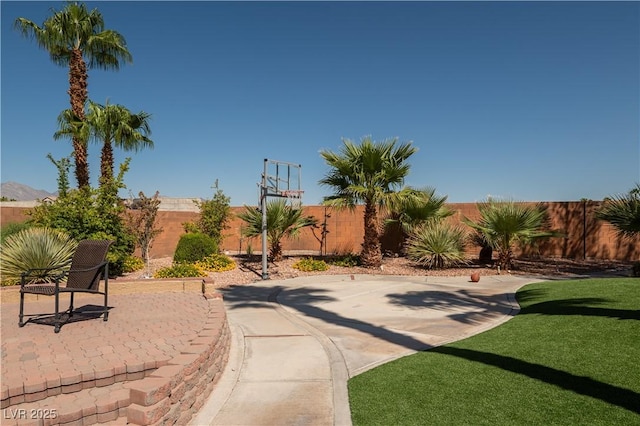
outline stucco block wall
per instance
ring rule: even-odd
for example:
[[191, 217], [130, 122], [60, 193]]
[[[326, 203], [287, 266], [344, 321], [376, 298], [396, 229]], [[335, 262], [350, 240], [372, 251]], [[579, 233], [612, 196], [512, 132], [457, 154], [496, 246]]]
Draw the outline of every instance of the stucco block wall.
[[[547, 202], [541, 203], [547, 210], [552, 228], [564, 232], [564, 237], [550, 239], [526, 250], [525, 255], [533, 256], [538, 255], [549, 257], [606, 259], [631, 261], [640, 260], [640, 236], [633, 239], [622, 239], [618, 237], [613, 227], [607, 223], [596, 219], [595, 212], [602, 203], [595, 201], [578, 201], [574, 202]], [[360, 251], [363, 238], [363, 207], [359, 206], [352, 210], [339, 210], [322, 206], [304, 206], [304, 214], [315, 217], [318, 221], [318, 226], [313, 229], [303, 229], [298, 239], [284, 239], [283, 244], [284, 251], [305, 254], [321, 254], [321, 243], [322, 225], [326, 224], [326, 240], [322, 249], [322, 254], [339, 254], [356, 253]], [[155, 258], [172, 256], [180, 237], [184, 232], [183, 223], [198, 220], [198, 211], [174, 211], [160, 210], [157, 216], [157, 226], [162, 228], [163, 232], [155, 239], [150, 254]], [[221, 249], [233, 253], [247, 253], [250, 246], [253, 253], [261, 252], [261, 238], [248, 239], [241, 236], [241, 230], [246, 224], [235, 216], [245, 207], [232, 207], [233, 216], [224, 232], [225, 237]], [[464, 216], [476, 221], [480, 216], [475, 203], [453, 203], [446, 205], [455, 213], [450, 219], [454, 222], [460, 222]], [[26, 207], [10, 207], [0, 205], [0, 225], [26, 220]], [[391, 229], [382, 238], [383, 248], [397, 250], [400, 240], [399, 231]], [[469, 256], [477, 256], [480, 248], [471, 246], [467, 248]]]

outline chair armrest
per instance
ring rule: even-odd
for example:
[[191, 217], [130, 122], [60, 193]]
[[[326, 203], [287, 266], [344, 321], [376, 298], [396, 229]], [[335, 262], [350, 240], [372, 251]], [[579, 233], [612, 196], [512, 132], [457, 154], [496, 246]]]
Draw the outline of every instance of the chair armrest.
[[44, 268], [32, 268], [25, 271], [21, 273], [21, 286], [24, 286], [27, 279], [31, 277], [38, 277], [42, 278], [47, 277], [51, 279], [55, 282], [58, 282], [64, 278], [68, 274], [68, 270], [53, 275], [48, 273], [62, 268], [66, 268], [70, 265], [70, 261], [65, 263]]
[[105, 267], [109, 262], [107, 261], [103, 261], [103, 262], [97, 265], [93, 266], [89, 268], [80, 269], [78, 268], [73, 269], [69, 269], [67, 273], [77, 273], [88, 272], [101, 269]]

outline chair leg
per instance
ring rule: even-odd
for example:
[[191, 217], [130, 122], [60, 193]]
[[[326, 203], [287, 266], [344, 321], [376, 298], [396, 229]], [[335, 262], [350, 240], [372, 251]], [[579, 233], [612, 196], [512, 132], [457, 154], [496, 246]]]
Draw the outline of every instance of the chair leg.
[[108, 313], [109, 315], [108, 308], [108, 263], [105, 267], [104, 278], [104, 308], [103, 321], [108, 321]]
[[73, 316], [74, 306], [74, 294], [72, 291], [70, 294], [70, 301], [69, 312], [69, 316], [71, 317]]
[[23, 327], [25, 324], [23, 320], [24, 314], [24, 294], [21, 290], [20, 297], [20, 301], [19, 320], [19, 327]]
[[55, 333], [59, 333], [61, 326], [61, 317], [59, 311], [59, 294], [57, 291], [55, 294], [55, 327], [54, 331]]
[[105, 290], [104, 299], [104, 306], [103, 317], [103, 321], [108, 321], [108, 313], [109, 315], [108, 308], [108, 299], [106, 291]]

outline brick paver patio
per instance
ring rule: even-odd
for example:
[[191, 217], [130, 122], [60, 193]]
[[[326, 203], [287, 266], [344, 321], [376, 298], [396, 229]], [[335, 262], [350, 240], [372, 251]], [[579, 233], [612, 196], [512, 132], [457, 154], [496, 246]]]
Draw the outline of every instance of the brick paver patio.
[[[1, 314], [1, 349], [2, 425], [25, 424], [88, 424], [108, 422], [132, 422], [149, 425], [172, 409], [177, 413], [191, 411], [172, 408], [171, 396], [184, 407], [190, 403], [183, 400], [188, 389], [180, 388], [181, 382], [189, 379], [194, 389], [199, 381], [198, 375], [214, 375], [225, 366], [227, 346], [216, 349], [218, 341], [228, 339], [228, 328], [222, 300], [215, 298], [206, 298], [199, 291], [178, 291], [138, 294], [116, 294], [109, 297], [110, 314], [107, 323], [101, 318], [82, 318], [64, 325], [57, 335], [52, 326], [39, 322], [29, 322], [22, 328], [18, 328], [18, 303], [3, 303]], [[53, 298], [40, 297], [40, 300], [25, 302], [25, 313], [53, 312]], [[101, 296], [77, 296], [76, 307], [100, 305]], [[159, 385], [154, 388], [159, 379], [171, 382], [164, 398], [157, 395]], [[175, 395], [175, 388], [182, 389], [184, 395]], [[207, 372], [215, 362], [214, 372]], [[155, 382], [147, 378], [159, 377]]]

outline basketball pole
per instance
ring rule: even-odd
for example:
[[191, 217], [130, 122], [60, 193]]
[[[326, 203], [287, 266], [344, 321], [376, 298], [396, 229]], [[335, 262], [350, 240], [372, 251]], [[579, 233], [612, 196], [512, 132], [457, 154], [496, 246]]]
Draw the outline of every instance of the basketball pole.
[[[260, 205], [262, 216], [262, 280], [269, 280], [268, 265], [268, 241], [267, 204], [267, 198], [270, 196], [292, 199], [296, 198], [300, 200], [302, 191], [300, 187], [300, 183], [301, 165], [292, 163], [272, 160], [264, 158], [264, 167], [260, 187]], [[269, 175], [269, 164], [275, 165], [275, 175]], [[281, 167], [286, 167], [286, 177], [282, 177], [280, 171]], [[291, 189], [292, 179], [297, 181], [296, 189]], [[297, 172], [295, 176], [292, 176], [292, 167]]]
[[266, 202], [268, 189], [267, 184], [268, 159], [264, 159], [264, 169], [261, 188], [261, 199], [262, 221], [262, 280], [268, 280], [269, 278], [268, 270], [267, 247], [267, 207]]

